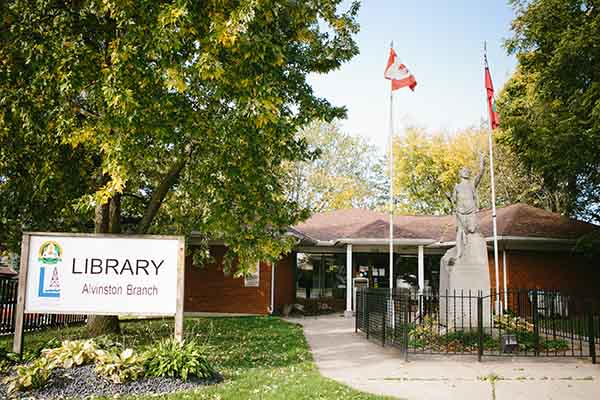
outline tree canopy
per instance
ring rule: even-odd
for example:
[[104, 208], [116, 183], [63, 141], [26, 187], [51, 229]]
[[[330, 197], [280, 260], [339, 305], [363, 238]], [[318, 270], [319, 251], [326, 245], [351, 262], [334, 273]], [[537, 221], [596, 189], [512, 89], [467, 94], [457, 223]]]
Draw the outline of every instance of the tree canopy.
[[299, 137], [307, 143], [312, 155], [312, 160], [296, 162], [290, 165], [289, 190], [289, 196], [295, 201], [314, 212], [320, 212], [351, 207], [368, 208], [376, 207], [380, 201], [377, 195], [380, 191], [381, 180], [385, 180], [384, 175], [376, 148], [365, 139], [345, 133], [334, 123], [317, 120], [300, 131]]
[[[411, 127], [401, 136], [394, 136], [394, 189], [396, 209], [401, 212], [416, 214], [433, 214], [440, 215], [452, 213], [453, 207], [449, 196], [458, 180], [458, 172], [463, 165], [470, 169], [473, 177], [478, 173], [481, 155], [488, 157], [488, 130], [471, 128], [451, 134], [440, 132], [428, 132], [421, 128]], [[513, 151], [505, 145], [496, 144], [494, 150], [496, 193], [496, 205], [501, 206], [521, 202], [552, 210], [558, 194], [545, 190], [541, 177], [531, 172], [520, 163]], [[478, 189], [480, 208], [491, 208], [489, 170], [489, 161]]]
[[597, 39], [600, 35], [600, 12], [592, 0], [535, 0], [529, 1], [513, 0], [516, 16], [512, 23], [513, 36], [505, 43], [509, 54], [515, 54], [519, 63], [517, 70], [502, 91], [498, 102], [501, 125], [505, 133], [503, 140], [514, 150], [521, 161], [543, 177], [545, 186], [550, 190], [567, 194], [557, 211], [587, 219], [599, 220], [598, 205], [600, 198], [600, 69], [600, 46]]
[[111, 2], [99, 0], [61, 1], [40, 0], [30, 1], [11, 0], [0, 3], [0, 199], [0, 241], [16, 246], [22, 229], [92, 229], [94, 208], [103, 207], [125, 232], [197, 233], [201, 238], [222, 238], [244, 265], [252, 265], [255, 260], [275, 258], [284, 247], [276, 236], [307, 213], [300, 205], [283, 194], [284, 162], [304, 159], [310, 155], [305, 141], [294, 136], [298, 129], [318, 117], [329, 122], [346, 111], [314, 95], [306, 79], [308, 73], [327, 73], [358, 53], [355, 42], [357, 3], [352, 3], [347, 10], [340, 10], [341, 0], [273, 1], [242, 0], [176, 1], [134, 0]]

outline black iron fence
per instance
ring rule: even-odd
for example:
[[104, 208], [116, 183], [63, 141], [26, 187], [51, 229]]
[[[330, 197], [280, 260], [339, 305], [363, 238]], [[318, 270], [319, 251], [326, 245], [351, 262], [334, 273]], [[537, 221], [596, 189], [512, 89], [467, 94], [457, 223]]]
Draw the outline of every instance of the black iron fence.
[[524, 356], [589, 357], [595, 363], [600, 347], [600, 295], [569, 294], [552, 290], [530, 289], [512, 289], [496, 293], [492, 291], [458, 291], [443, 293], [422, 293], [405, 289], [359, 289], [356, 296], [356, 330], [362, 332], [369, 339], [375, 340], [382, 344], [399, 347], [406, 356], [410, 353], [431, 354], [468, 354], [482, 356]]
[[[18, 285], [18, 280], [0, 278], [0, 336], [13, 334], [15, 329], [15, 321]], [[41, 314], [25, 314], [24, 323], [24, 331], [28, 332], [40, 330], [47, 328], [75, 324], [81, 324], [86, 322], [87, 317], [83, 315]]]

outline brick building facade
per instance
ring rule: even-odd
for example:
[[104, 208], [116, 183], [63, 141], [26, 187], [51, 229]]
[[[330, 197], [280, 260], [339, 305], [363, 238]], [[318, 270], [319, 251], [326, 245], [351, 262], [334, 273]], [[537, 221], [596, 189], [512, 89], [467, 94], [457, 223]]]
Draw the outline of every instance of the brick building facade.
[[[369, 278], [371, 284], [386, 287], [392, 278], [395, 286], [403, 282], [422, 288], [436, 278], [435, 269], [442, 254], [454, 244], [455, 227], [453, 216], [395, 216], [394, 221], [394, 244], [396, 265], [393, 278], [387, 273], [387, 215], [367, 210], [351, 209], [318, 214], [289, 230], [298, 239], [295, 250], [281, 258], [274, 267], [267, 263], [260, 263], [257, 286], [248, 286], [244, 278], [236, 278], [224, 274], [222, 262], [226, 248], [222, 245], [215, 245], [210, 248], [213, 263], [202, 266], [192, 265], [191, 257], [187, 260], [185, 287], [185, 312], [190, 313], [279, 314], [285, 305], [297, 302], [297, 296], [303, 296], [307, 299], [317, 296], [336, 296], [346, 303], [346, 312], [352, 308], [352, 286], [345, 283], [362, 273]], [[575, 251], [576, 241], [583, 236], [599, 230], [598, 226], [566, 218], [556, 214], [520, 204], [498, 209], [499, 287], [504, 288], [504, 270], [506, 270], [506, 288], [549, 289], [580, 293], [597, 291], [600, 284], [600, 266], [597, 262]], [[481, 231], [488, 243], [490, 276], [490, 288], [496, 288], [495, 268], [491, 234], [491, 213], [483, 210], [479, 216]], [[307, 283], [312, 285], [310, 291], [300, 286]], [[304, 257], [300, 266], [298, 257]]]

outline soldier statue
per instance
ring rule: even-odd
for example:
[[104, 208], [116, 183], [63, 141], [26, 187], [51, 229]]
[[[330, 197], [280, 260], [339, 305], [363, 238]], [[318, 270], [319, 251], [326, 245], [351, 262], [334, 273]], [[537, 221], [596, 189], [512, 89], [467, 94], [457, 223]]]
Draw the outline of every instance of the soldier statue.
[[460, 258], [463, 254], [469, 235], [479, 231], [479, 228], [476, 214], [479, 210], [478, 203], [477, 189], [482, 178], [485, 168], [485, 158], [482, 153], [480, 156], [480, 168], [478, 174], [472, 182], [470, 179], [470, 170], [464, 166], [459, 172], [459, 182], [455, 186], [451, 198], [455, 208], [457, 237], [456, 238], [456, 254], [449, 264], [454, 264], [454, 261]]

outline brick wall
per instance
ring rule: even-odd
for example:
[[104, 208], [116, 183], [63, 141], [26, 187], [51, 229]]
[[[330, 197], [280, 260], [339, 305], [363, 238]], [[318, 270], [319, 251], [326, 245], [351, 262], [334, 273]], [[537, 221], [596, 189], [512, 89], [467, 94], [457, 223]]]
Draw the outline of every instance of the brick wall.
[[223, 273], [222, 260], [226, 250], [225, 246], [212, 246], [210, 252], [215, 262], [200, 267], [193, 265], [191, 257], [186, 258], [185, 295], [184, 311], [191, 312], [242, 313], [247, 314], [269, 314], [271, 286], [271, 265], [261, 262], [259, 287], [244, 287], [244, 278], [234, 278]]
[[[507, 250], [507, 288], [525, 288], [556, 289], [569, 292], [597, 292], [600, 287], [600, 263], [591, 260], [581, 255], [565, 252], [548, 252]], [[495, 288], [495, 277], [493, 252], [489, 252], [489, 261], [491, 288]], [[500, 250], [499, 260], [500, 287], [503, 288], [503, 273], [502, 254]]]
[[275, 269], [275, 292], [274, 307], [276, 313], [281, 313], [284, 305], [295, 303], [295, 263], [296, 253], [294, 252], [287, 255], [277, 262]]
[[[495, 269], [494, 258], [494, 254], [493, 250], [488, 252], [488, 262], [490, 278], [490, 288], [494, 289], [496, 288]], [[503, 270], [503, 261], [502, 252], [503, 251], [499, 250], [499, 265], [498, 263], [500, 290], [502, 291], [504, 286], [503, 279], [504, 279]], [[510, 274], [507, 274], [507, 288], [512, 288], [510, 278]], [[507, 268], [510, 264], [510, 259], [509, 261], [508, 250], [507, 252]]]

